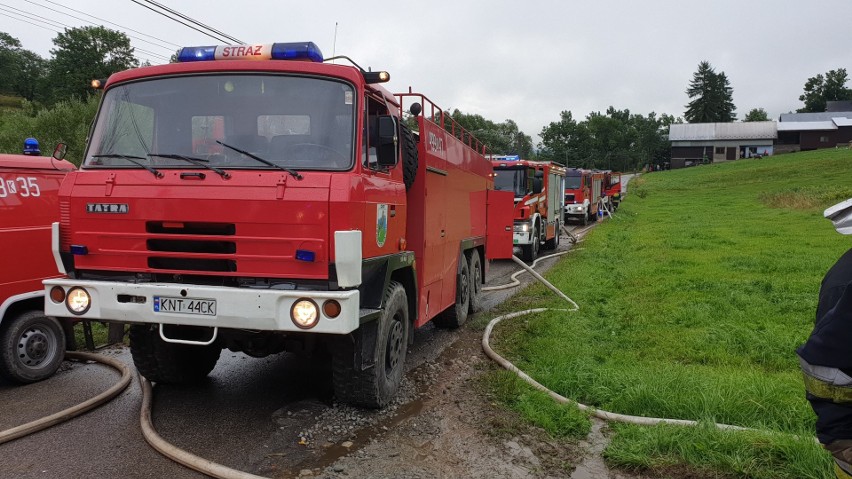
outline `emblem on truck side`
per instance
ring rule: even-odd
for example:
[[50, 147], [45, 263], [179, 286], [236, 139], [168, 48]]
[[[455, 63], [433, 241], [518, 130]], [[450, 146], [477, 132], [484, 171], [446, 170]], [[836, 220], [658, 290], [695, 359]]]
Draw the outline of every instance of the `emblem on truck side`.
[[385, 243], [387, 236], [388, 214], [388, 204], [377, 204], [377, 220], [376, 239], [378, 247], [383, 247]]
[[87, 213], [96, 213], [119, 214], [126, 214], [129, 212], [129, 208], [128, 204], [99, 203], [87, 203]]

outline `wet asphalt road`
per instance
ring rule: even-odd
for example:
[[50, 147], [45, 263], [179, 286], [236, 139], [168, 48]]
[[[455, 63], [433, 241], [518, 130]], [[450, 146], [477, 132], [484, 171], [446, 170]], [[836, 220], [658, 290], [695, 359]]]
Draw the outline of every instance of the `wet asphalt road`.
[[[185, 387], [156, 386], [153, 415], [156, 429], [163, 437], [177, 446], [230, 467], [255, 473], [276, 475], [269, 462], [274, 455], [300, 453], [294, 442], [299, 430], [312, 424], [314, 415], [331, 405], [332, 395], [328, 365], [306, 358], [285, 354], [259, 359], [225, 350], [207, 383]], [[205, 477], [164, 458], [145, 443], [138, 423], [142, 394], [135, 378], [128, 389], [106, 405], [61, 425], [0, 446], [0, 477], [29, 478], [136, 478], [166, 477], [183, 478]], [[47, 415], [85, 400], [108, 388], [120, 375], [103, 365], [66, 362], [54, 378], [32, 385], [14, 386], [0, 379], [0, 431]], [[438, 357], [458, 336], [453, 332], [427, 326], [418, 330], [406, 364], [409, 371]], [[491, 263], [488, 285], [503, 284], [519, 268], [509, 260]], [[485, 293], [485, 308], [489, 310], [516, 292], [518, 288]], [[129, 351], [123, 347], [101, 351], [132, 365]], [[308, 415], [296, 421], [278, 421], [290, 411]], [[540, 262], [536, 270], [546, 269], [557, 260]], [[568, 239], [563, 236], [559, 250], [567, 249]], [[530, 280], [527, 274], [519, 277], [524, 283]]]

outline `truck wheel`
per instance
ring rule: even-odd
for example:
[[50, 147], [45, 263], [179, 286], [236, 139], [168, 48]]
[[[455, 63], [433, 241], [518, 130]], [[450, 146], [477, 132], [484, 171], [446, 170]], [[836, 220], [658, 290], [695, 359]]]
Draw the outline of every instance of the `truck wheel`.
[[539, 251], [540, 245], [540, 237], [539, 226], [537, 223], [534, 228], [534, 233], [532, 237], [530, 245], [523, 245], [522, 248], [523, 256], [523, 260], [528, 263], [532, 263], [537, 259]]
[[403, 174], [403, 179], [406, 189], [410, 189], [415, 179], [418, 167], [418, 155], [417, 146], [412, 132], [405, 123], [400, 122], [400, 127], [402, 146]]
[[45, 316], [41, 311], [27, 311], [17, 315], [6, 318], [0, 328], [0, 376], [19, 383], [32, 383], [46, 378], [55, 373], [64, 358], [65, 344], [65, 337], [61, 326], [55, 318]]
[[[391, 281], [385, 294], [384, 307], [379, 317], [375, 328], [363, 328], [338, 340], [332, 353], [333, 383], [336, 397], [341, 401], [359, 406], [373, 408], [383, 408], [393, 399], [401, 383], [407, 351], [408, 329], [410, 325], [408, 311], [408, 299], [404, 288], [399, 282]], [[372, 364], [365, 369], [357, 366], [356, 355], [371, 354], [370, 358], [362, 358], [361, 362]]]
[[582, 223], [583, 226], [587, 226], [589, 222], [589, 211], [587, 210], [584, 214], [583, 216]]
[[482, 288], [482, 273], [481, 262], [479, 252], [477, 249], [473, 249], [471, 253], [469, 270], [470, 272], [470, 289], [469, 314], [473, 314], [481, 311], [483, 307]]
[[459, 264], [460, 268], [457, 281], [456, 294], [456, 300], [455, 304], [446, 310], [438, 314], [433, 320], [435, 326], [440, 328], [455, 329], [460, 327], [466, 322], [470, 305], [470, 289], [471, 283], [470, 276], [470, 272], [466, 257], [463, 253], [459, 259]]
[[558, 247], [560, 240], [561, 230], [559, 221], [557, 219], [555, 226], [555, 234], [553, 238], [545, 241], [544, 248], [550, 250], [554, 250]]
[[197, 382], [205, 378], [213, 369], [220, 356], [221, 348], [215, 344], [200, 346], [168, 343], [160, 339], [158, 325], [132, 325], [129, 330], [130, 348], [134, 363], [138, 372], [152, 382], [172, 384], [179, 384]]

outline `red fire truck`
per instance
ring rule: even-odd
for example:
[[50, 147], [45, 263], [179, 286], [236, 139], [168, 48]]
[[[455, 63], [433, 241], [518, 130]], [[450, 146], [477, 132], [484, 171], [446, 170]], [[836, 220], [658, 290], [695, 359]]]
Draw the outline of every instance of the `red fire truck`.
[[572, 168], [566, 171], [565, 200], [565, 220], [576, 219], [586, 226], [589, 221], [596, 221], [601, 199], [604, 194], [604, 173], [600, 171]]
[[541, 246], [547, 249], [554, 249], [558, 246], [562, 221], [562, 212], [565, 207], [563, 190], [564, 186], [565, 170], [561, 165], [551, 162], [539, 162], [523, 160], [516, 156], [491, 156], [494, 169], [495, 190], [511, 191], [514, 196], [514, 211], [513, 244], [520, 247], [525, 261], [532, 262], [537, 258]]
[[[378, 84], [389, 80], [387, 72], [368, 72], [355, 65], [326, 63], [316, 45], [310, 42], [244, 46], [190, 47], [180, 50], [177, 63], [118, 72], [108, 79], [81, 168], [63, 183], [60, 198], [63, 213], [53, 249], [70, 278], [45, 281], [45, 309], [51, 315], [129, 323], [131, 352], [138, 371], [152, 381], [176, 383], [200, 380], [213, 369], [223, 347], [259, 358], [284, 351], [332, 354], [334, 389], [339, 400], [370, 407], [384, 407], [397, 392], [413, 330], [433, 320], [438, 326], [459, 327], [479, 307], [488, 258], [511, 258], [511, 195], [493, 190], [492, 168], [480, 144], [423, 95], [411, 92], [394, 95]], [[401, 118], [406, 106], [417, 129], [416, 136]]]
[[48, 157], [16, 155], [0, 155], [0, 247], [4, 263], [0, 271], [0, 375], [15, 382], [28, 383], [43, 379], [53, 374], [60, 365], [64, 356], [66, 340], [65, 333], [59, 320], [44, 315], [42, 279], [58, 277], [57, 266], [51, 254], [51, 224], [60, 218], [58, 192], [63, 176], [75, 167], [69, 162]]

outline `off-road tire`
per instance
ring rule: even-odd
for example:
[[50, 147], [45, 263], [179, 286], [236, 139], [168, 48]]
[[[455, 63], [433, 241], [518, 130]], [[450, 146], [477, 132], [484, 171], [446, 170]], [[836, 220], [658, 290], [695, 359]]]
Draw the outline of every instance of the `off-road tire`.
[[63, 329], [57, 319], [45, 316], [42, 311], [26, 311], [6, 318], [0, 326], [0, 376], [18, 383], [32, 383], [47, 378], [55, 373], [64, 358], [66, 340]]
[[416, 177], [418, 166], [418, 154], [417, 145], [414, 139], [413, 133], [405, 123], [400, 122], [400, 136], [402, 144], [403, 179], [406, 189], [410, 189], [414, 182]]
[[[333, 385], [336, 398], [343, 402], [367, 408], [382, 408], [389, 404], [398, 391], [404, 371], [404, 364], [407, 352], [410, 323], [407, 297], [404, 287], [399, 283], [391, 280], [385, 293], [382, 310], [375, 328], [362, 328], [344, 337], [338, 338], [332, 345], [332, 365]], [[370, 351], [373, 357], [363, 358], [360, 362], [355, 359], [362, 353], [365, 342], [374, 346]], [[361, 363], [373, 364], [365, 369], [356, 366]], [[376, 337], [364, 337], [369, 335]]]
[[534, 227], [533, 234], [530, 244], [522, 246], [522, 250], [523, 260], [528, 263], [532, 263], [537, 259], [540, 247], [540, 234], [539, 225], [537, 222]]
[[543, 248], [547, 250], [555, 250], [558, 246], [560, 241], [561, 229], [561, 225], [557, 219], [555, 226], [555, 234], [553, 238], [545, 241]]
[[590, 215], [590, 211], [587, 209], [583, 216], [582, 223], [583, 226], [587, 226], [589, 222]]
[[466, 322], [470, 306], [470, 286], [471, 288], [470, 271], [466, 257], [463, 253], [459, 259], [459, 269], [457, 277], [456, 290], [456, 303], [433, 318], [433, 322], [437, 328], [456, 329], [462, 326]]
[[482, 265], [478, 249], [473, 249], [471, 253], [469, 265], [470, 279], [470, 291], [469, 314], [477, 313], [483, 309], [482, 280]]
[[168, 384], [181, 384], [198, 382], [202, 380], [213, 370], [220, 356], [221, 348], [214, 343], [206, 346], [199, 346], [168, 343], [162, 340], [159, 335], [158, 325], [132, 325], [129, 331], [130, 347], [134, 363], [138, 372], [152, 382]]

